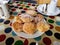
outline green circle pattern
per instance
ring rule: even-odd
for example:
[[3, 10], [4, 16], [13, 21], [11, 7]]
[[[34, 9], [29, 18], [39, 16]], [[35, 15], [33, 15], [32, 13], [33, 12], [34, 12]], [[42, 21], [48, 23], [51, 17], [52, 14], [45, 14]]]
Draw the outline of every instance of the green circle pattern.
[[50, 23], [54, 23], [54, 21], [50, 19], [47, 21]]
[[23, 2], [20, 2], [20, 4], [23, 4]]
[[21, 40], [17, 40], [19, 41], [16, 41], [14, 45], [23, 45], [23, 42]]
[[26, 8], [29, 8], [29, 6], [26, 6]]

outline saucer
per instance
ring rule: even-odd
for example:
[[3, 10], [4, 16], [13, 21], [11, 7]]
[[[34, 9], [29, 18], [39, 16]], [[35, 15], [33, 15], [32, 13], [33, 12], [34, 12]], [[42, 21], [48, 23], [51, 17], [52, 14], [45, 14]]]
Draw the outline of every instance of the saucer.
[[[57, 6], [55, 12], [51, 13], [49, 13], [45, 12], [46, 4], [41, 4], [43, 5], [39, 5], [37, 8], [37, 11], [40, 13], [44, 15], [53, 16], [58, 15], [60, 12], [60, 10]], [[43, 9], [44, 6], [44, 11]]]

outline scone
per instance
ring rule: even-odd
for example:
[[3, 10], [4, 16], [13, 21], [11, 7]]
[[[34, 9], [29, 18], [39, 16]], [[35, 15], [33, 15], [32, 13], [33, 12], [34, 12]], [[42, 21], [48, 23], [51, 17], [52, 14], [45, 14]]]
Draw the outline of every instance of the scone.
[[48, 30], [49, 30], [49, 25], [48, 24], [43, 22], [43, 21], [39, 22], [37, 24], [37, 30], [41, 31], [39, 32], [44, 32]]
[[32, 16], [36, 16], [36, 11], [32, 10], [27, 10], [26, 13]]
[[27, 14], [21, 14], [21, 18], [20, 19], [24, 22], [31, 22], [33, 19], [33, 17]]
[[34, 33], [36, 30], [35, 24], [30, 22], [29, 23], [25, 23], [23, 26], [23, 31], [28, 34], [34, 34]]
[[23, 23], [23, 22], [20, 18], [20, 16], [16, 16], [15, 19], [16, 22]]
[[19, 22], [14, 22], [12, 25], [13, 29], [17, 32], [21, 32], [23, 28], [23, 24], [17, 23]]
[[49, 30], [50, 28], [51, 27], [47, 24], [45, 24], [44, 27], [45, 31]]
[[45, 18], [40, 14], [38, 14], [37, 16], [36, 14], [35, 21], [36, 23], [42, 20], [43, 19]]
[[36, 16], [40, 19], [38, 20], [42, 20], [44, 18], [43, 15], [39, 14]]

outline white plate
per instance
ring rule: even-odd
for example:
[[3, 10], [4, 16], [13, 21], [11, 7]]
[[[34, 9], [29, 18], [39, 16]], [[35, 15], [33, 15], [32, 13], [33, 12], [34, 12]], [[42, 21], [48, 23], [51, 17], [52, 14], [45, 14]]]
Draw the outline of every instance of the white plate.
[[[32, 35], [26, 34], [28, 33], [20, 32], [16, 32], [12, 26], [13, 31], [19, 36], [26, 38], [35, 38], [41, 36], [43, 34], [45, 33], [43, 32], [38, 31]], [[45, 19], [44, 22], [46, 23]], [[13, 21], [13, 23], [14, 23], [14, 22]]]
[[[47, 4], [42, 4], [38, 6], [37, 9], [38, 12], [44, 15], [53, 16], [58, 15], [60, 12], [60, 10], [57, 6], [55, 12], [51, 13], [49, 13], [45, 12], [46, 5]], [[44, 11], [43, 9], [44, 6]], [[42, 12], [43, 10], [44, 12]]]

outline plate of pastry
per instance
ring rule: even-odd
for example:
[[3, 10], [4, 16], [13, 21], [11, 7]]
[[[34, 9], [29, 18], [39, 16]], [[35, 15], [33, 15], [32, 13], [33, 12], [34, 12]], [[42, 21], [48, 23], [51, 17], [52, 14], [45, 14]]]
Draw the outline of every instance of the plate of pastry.
[[[27, 10], [25, 14], [22, 14], [18, 16], [15, 16], [14, 20], [12, 24], [12, 28], [15, 33], [19, 36], [26, 38], [35, 38], [42, 35], [42, 34], [48, 30], [49, 30], [49, 26], [45, 20], [44, 19], [43, 15], [39, 14], [35, 14], [37, 13], [33, 10]], [[30, 13], [29, 14], [29, 12], [30, 12]], [[33, 12], [34, 12], [34, 13], [33, 14]]]

